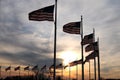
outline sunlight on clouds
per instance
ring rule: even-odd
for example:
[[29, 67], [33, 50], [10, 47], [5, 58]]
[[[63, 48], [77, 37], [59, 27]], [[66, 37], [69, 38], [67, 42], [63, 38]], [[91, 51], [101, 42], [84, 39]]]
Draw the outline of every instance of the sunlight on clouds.
[[67, 65], [71, 62], [77, 59], [78, 57], [76, 53], [72, 51], [64, 51], [66, 52], [62, 52], [60, 56], [63, 60], [63, 62], [66, 66]]

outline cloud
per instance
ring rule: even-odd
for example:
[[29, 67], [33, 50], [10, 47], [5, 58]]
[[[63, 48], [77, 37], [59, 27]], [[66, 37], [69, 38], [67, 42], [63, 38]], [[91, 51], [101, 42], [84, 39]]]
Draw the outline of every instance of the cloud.
[[[49, 66], [54, 63], [52, 62], [53, 60], [53, 58], [52, 57], [48, 57], [40, 54], [36, 54], [35, 52], [31, 52], [27, 51], [25, 52], [20, 52], [15, 54], [6, 52], [0, 52], [1, 57], [3, 60], [7, 60], [6, 59], [10, 61], [14, 64], [23, 65], [34, 65], [38, 64], [39, 66], [43, 66], [45, 63], [48, 67]], [[57, 61], [57, 63], [61, 63], [62, 60], [58, 58]]]
[[[34, 10], [36, 10], [49, 5], [54, 4], [54, 1], [48, 0], [50, 1], [42, 0], [44, 1], [39, 0], [35, 1], [33, 0], [29, 0], [29, 2], [24, 0], [18, 1], [20, 0], [10, 0], [12, 1], [6, 0], [1, 0], [0, 3], [0, 54], [1, 58], [7, 60], [14, 61], [14, 63], [29, 64], [35, 64], [39, 63], [40, 65], [47, 64], [52, 64], [53, 60], [52, 58], [54, 45], [53, 46], [54, 36], [54, 23], [52, 22], [41, 22], [29, 21], [28, 18], [28, 13]], [[95, 28], [96, 32], [95, 33], [96, 38], [100, 36], [100, 50], [101, 62], [102, 68], [101, 66], [102, 72], [110, 71], [111, 75], [113, 74], [111, 73], [120, 68], [116, 67], [111, 63], [115, 63], [116, 66], [120, 66], [116, 62], [120, 60], [119, 58], [119, 54], [120, 50], [119, 51], [120, 43], [119, 45], [120, 37], [119, 39], [120, 33], [120, 26], [119, 28], [120, 22], [119, 24], [120, 18], [120, 4], [119, 6], [120, 1], [118, 0], [96, 0], [74, 0], [76, 1], [70, 0], [58, 0], [58, 14], [57, 35], [57, 53], [59, 53], [68, 50], [74, 50], [77, 52], [81, 51], [80, 50], [80, 35], [73, 35], [65, 33], [62, 30], [62, 26], [67, 23], [69, 22], [76, 21], [80, 21], [80, 16], [83, 15], [83, 21], [84, 35], [91, 33], [93, 28]], [[58, 59], [58, 62], [61, 62], [61, 59]], [[112, 67], [112, 71], [111, 71], [110, 70]]]

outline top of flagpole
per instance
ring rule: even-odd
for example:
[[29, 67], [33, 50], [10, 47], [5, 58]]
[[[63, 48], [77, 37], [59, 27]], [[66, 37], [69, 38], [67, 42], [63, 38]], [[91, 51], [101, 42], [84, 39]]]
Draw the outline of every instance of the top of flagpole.
[[83, 18], [81, 14], [81, 22]]
[[81, 26], [80, 24], [81, 28], [81, 35], [83, 39], [83, 16], [81, 14]]
[[95, 28], [93, 28], [93, 33], [94, 37], [93, 41], [95, 42]]

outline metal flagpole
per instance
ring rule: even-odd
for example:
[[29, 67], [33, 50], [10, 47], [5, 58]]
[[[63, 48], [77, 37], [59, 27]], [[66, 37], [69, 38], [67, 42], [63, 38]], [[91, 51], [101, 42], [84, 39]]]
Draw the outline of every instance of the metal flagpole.
[[1, 77], [1, 65], [0, 67], [0, 79]]
[[11, 76], [11, 70], [10, 68], [9, 77]]
[[[83, 48], [83, 44], [81, 43], [81, 50], [82, 62], [82, 80], [84, 80], [84, 61]], [[82, 15], [81, 17], [81, 25], [80, 23], [81, 31], [81, 42], [83, 40], [83, 24]]]
[[89, 61], [89, 80], [91, 79], [91, 75], [90, 64], [90, 59]]
[[63, 65], [62, 67], [62, 80], [63, 80]]
[[76, 66], [76, 80], [78, 80], [78, 63]]
[[63, 76], [63, 69], [61, 69], [61, 80]]
[[97, 41], [98, 41], [98, 80], [100, 80], [100, 59], [99, 48], [99, 37]]
[[9, 77], [11, 76], [11, 64], [10, 66]]
[[71, 68], [69, 64], [69, 80], [71, 79]]
[[28, 72], [28, 80], [30, 76], [29, 75], [29, 69]]
[[54, 76], [53, 74], [53, 80], [56, 80], [56, 43], [57, 31], [57, 0], [55, 0], [55, 18], [54, 27], [55, 25], [54, 32], [54, 74], [53, 72]]
[[19, 80], [20, 80], [20, 68], [19, 70]]
[[[94, 74], [95, 80], [96, 80], [96, 61], [95, 52], [94, 54]], [[94, 37], [93, 38], [93, 42], [95, 42], [95, 31], [93, 27], [93, 33]], [[95, 51], [95, 46], [94, 49]]]
[[28, 78], [29, 76], [29, 69], [28, 71]]

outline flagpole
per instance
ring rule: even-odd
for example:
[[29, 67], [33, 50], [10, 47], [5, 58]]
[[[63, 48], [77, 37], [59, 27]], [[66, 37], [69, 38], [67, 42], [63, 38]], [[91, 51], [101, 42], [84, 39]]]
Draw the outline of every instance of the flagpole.
[[78, 63], [76, 66], [76, 80], [78, 80]]
[[28, 78], [29, 76], [29, 69], [28, 71]]
[[20, 80], [20, 68], [19, 70], [19, 80]]
[[62, 80], [63, 80], [63, 65], [62, 67]]
[[69, 80], [71, 79], [71, 68], [69, 64]]
[[[94, 54], [94, 74], [95, 80], [96, 80], [96, 61], [95, 52]], [[93, 42], [95, 42], [95, 29], [93, 27], [93, 33], [94, 37], [93, 38]], [[94, 49], [95, 51], [95, 46]]]
[[11, 64], [10, 66], [9, 77], [11, 76]]
[[11, 70], [10, 68], [9, 77], [11, 76]]
[[0, 80], [1, 78], [1, 65], [0, 67]]
[[91, 79], [91, 75], [90, 64], [90, 59], [89, 61], [89, 80]]
[[[83, 44], [81, 43], [81, 50], [82, 62], [82, 80], [84, 80], [84, 61], [83, 48]], [[81, 25], [80, 23], [81, 29], [81, 42], [83, 40], [83, 20], [81, 15]]]
[[57, 31], [57, 0], [55, 0], [55, 18], [54, 27], [55, 25], [54, 32], [54, 74], [53, 72], [54, 76], [53, 74], [53, 80], [56, 80], [56, 43]]
[[100, 59], [99, 48], [99, 37], [97, 41], [98, 41], [98, 80], [100, 80]]

